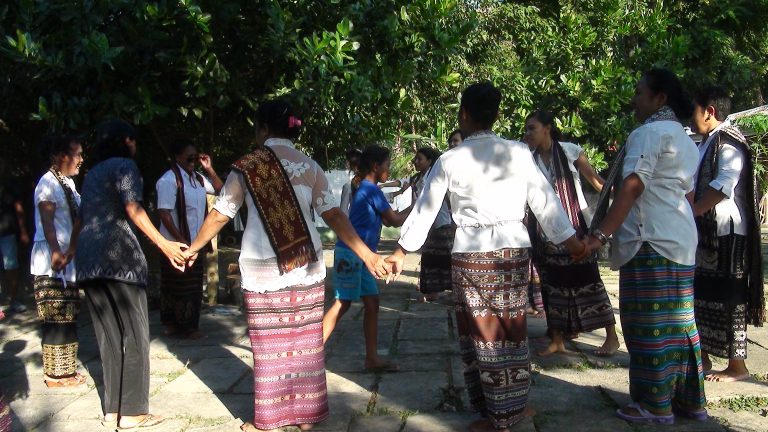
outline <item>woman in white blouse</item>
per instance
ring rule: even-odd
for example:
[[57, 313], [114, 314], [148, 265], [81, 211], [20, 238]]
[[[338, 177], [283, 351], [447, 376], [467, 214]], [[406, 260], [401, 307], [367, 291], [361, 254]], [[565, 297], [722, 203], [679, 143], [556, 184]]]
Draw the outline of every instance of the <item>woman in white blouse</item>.
[[[326, 268], [322, 258], [322, 244], [314, 223], [314, 215], [318, 214], [363, 261], [372, 274], [381, 277], [386, 274], [387, 264], [363, 243], [336, 202], [325, 175], [318, 164], [296, 148], [292, 141], [299, 136], [301, 120], [296, 117], [291, 106], [281, 101], [267, 101], [257, 109], [257, 145], [262, 146], [240, 161], [247, 160], [251, 155], [270, 153], [278, 158], [285, 177], [292, 187], [292, 193], [276, 191], [283, 183], [274, 179], [261, 179], [262, 187], [252, 179], [259, 174], [239, 170], [240, 160], [235, 164], [213, 209], [187, 252], [191, 259], [237, 212], [244, 202], [249, 208], [239, 261], [254, 359], [254, 379], [255, 411], [253, 421], [241, 426], [244, 431], [275, 430], [292, 424], [305, 430], [328, 417], [327, 391], [325, 379], [322, 326]], [[282, 248], [272, 242], [275, 233], [266, 232], [265, 228], [279, 226], [289, 229], [292, 237], [301, 226], [282, 226], [283, 217], [274, 219], [277, 212], [286, 217], [296, 210], [299, 212], [311, 239], [308, 243], [312, 257], [308, 263], [287, 269], [281, 263]], [[259, 205], [271, 206], [272, 211], [262, 215]]]
[[[707, 418], [699, 336], [694, 318], [693, 303], [693, 282], [697, 235], [691, 206], [685, 195], [694, 189], [693, 179], [698, 159], [698, 150], [679, 122], [691, 116], [692, 106], [675, 74], [665, 69], [653, 69], [644, 74], [636, 87], [634, 100], [635, 118], [643, 124], [632, 132], [618, 155], [605, 186], [618, 184], [611, 179], [622, 179], [614, 200], [604, 217], [595, 214], [594, 229], [588, 240], [590, 250], [596, 250], [613, 234], [611, 253], [612, 267], [620, 269], [620, 313], [624, 337], [630, 356], [630, 395], [633, 402], [616, 412], [618, 416], [630, 422], [672, 424], [677, 415], [703, 420]], [[601, 204], [607, 202], [607, 194], [601, 194]]]
[[435, 164], [414, 209], [402, 228], [399, 246], [387, 261], [392, 262], [394, 274], [401, 273], [405, 254], [422, 246], [436, 218], [447, 192], [452, 216], [457, 226], [452, 254], [453, 290], [460, 349], [465, 369], [464, 374], [471, 405], [487, 418], [472, 423], [471, 431], [504, 431], [533, 412], [527, 406], [530, 377], [526, 322], [526, 313], [530, 241], [523, 220], [527, 203], [537, 217], [549, 239], [556, 243], [564, 243], [573, 255], [585, 256], [586, 248], [574, 235], [574, 230], [551, 187], [534, 163], [531, 153], [525, 143], [501, 139], [491, 129], [498, 116], [501, 94], [490, 82], [473, 84], [463, 92], [458, 117], [459, 125], [466, 138], [461, 145], [443, 154]]
[[[214, 170], [209, 155], [199, 154], [195, 145], [191, 140], [177, 139], [170, 144], [170, 151], [173, 159], [171, 168], [162, 175], [156, 184], [157, 196], [157, 211], [161, 222], [160, 231], [166, 239], [188, 244], [195, 238], [207, 213], [207, 194], [217, 194], [224, 184]], [[160, 260], [161, 268], [161, 319], [166, 335], [174, 335], [191, 339], [197, 339], [203, 336], [199, 331], [199, 320], [202, 300], [204, 271], [203, 260], [199, 258], [193, 266], [182, 272], [174, 267], [166, 260]], [[199, 174], [195, 169], [198, 161], [206, 175]]]
[[83, 161], [82, 143], [76, 138], [64, 136], [48, 136], [43, 143], [46, 154], [50, 159], [51, 167], [39, 180], [34, 192], [35, 212], [35, 234], [31, 257], [30, 271], [34, 278], [35, 298], [39, 316], [42, 322], [42, 346], [45, 383], [50, 387], [57, 387], [79, 385], [85, 383], [85, 377], [76, 371], [78, 345], [77, 330], [77, 317], [80, 306], [79, 290], [76, 284], [76, 273], [73, 259], [76, 247], [75, 225], [79, 224], [80, 196], [71, 177], [78, 174]]
[[[528, 221], [533, 245], [533, 260], [539, 272], [544, 305], [551, 343], [540, 355], [566, 352], [563, 335], [576, 335], [580, 332], [587, 332], [602, 328], [606, 328], [606, 338], [604, 344], [594, 352], [597, 356], [612, 356], [619, 347], [612, 306], [599, 272], [596, 252], [584, 261], [575, 263], [564, 248], [548, 241], [533, 215], [529, 215]], [[602, 188], [604, 181], [593, 169], [579, 145], [564, 141], [551, 113], [544, 111], [535, 111], [527, 117], [524, 141], [533, 149], [534, 160], [555, 191], [579, 238], [586, 236], [591, 219], [586, 211], [588, 207], [581, 185], [580, 174], [599, 192]]]

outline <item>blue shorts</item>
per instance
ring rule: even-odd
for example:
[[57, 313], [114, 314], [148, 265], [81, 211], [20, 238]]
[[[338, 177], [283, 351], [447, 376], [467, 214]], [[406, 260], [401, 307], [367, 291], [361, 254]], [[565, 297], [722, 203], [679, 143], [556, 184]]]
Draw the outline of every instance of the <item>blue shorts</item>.
[[14, 270], [19, 268], [17, 246], [17, 240], [15, 234], [0, 237], [0, 256], [2, 256], [2, 270]]
[[349, 249], [342, 247], [336, 247], [334, 254], [334, 266], [333, 283], [336, 298], [340, 300], [353, 301], [357, 300], [362, 296], [378, 295], [379, 293], [377, 284], [375, 278], [368, 270], [360, 258], [353, 252]]

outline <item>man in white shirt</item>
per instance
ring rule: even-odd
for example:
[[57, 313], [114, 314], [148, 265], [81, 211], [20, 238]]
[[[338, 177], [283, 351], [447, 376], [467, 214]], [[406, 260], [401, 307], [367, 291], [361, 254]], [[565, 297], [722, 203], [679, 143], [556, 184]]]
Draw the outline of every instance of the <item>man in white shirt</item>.
[[699, 145], [699, 165], [693, 197], [693, 209], [699, 236], [696, 260], [696, 271], [694, 283], [696, 324], [701, 338], [702, 360], [704, 371], [712, 370], [709, 354], [728, 359], [728, 366], [725, 370], [708, 374], [706, 379], [710, 381], [734, 381], [750, 378], [745, 364], [747, 345], [747, 324], [761, 325], [764, 320], [764, 304], [762, 276], [762, 257], [760, 251], [760, 227], [758, 222], [752, 154], [742, 133], [726, 120], [731, 108], [731, 100], [724, 88], [708, 87], [694, 97], [695, 107], [692, 123], [693, 129], [704, 137]]
[[576, 260], [584, 259], [587, 249], [575, 236], [575, 231], [549, 183], [537, 168], [527, 146], [521, 142], [504, 140], [490, 130], [497, 119], [502, 95], [490, 82], [473, 84], [463, 92], [459, 112], [459, 126], [467, 137], [461, 145], [443, 154], [432, 167], [422, 192], [402, 228], [398, 247], [387, 261], [393, 264], [393, 274], [400, 274], [406, 251], [416, 251], [423, 245], [447, 194], [453, 219], [457, 226], [452, 252], [452, 275], [457, 327], [469, 401], [473, 408], [488, 417], [471, 423], [472, 432], [504, 431], [535, 412], [527, 405], [530, 382], [530, 367], [526, 323], [526, 314], [530, 240], [523, 219], [527, 204], [536, 215], [548, 237], [555, 243], [564, 243]]

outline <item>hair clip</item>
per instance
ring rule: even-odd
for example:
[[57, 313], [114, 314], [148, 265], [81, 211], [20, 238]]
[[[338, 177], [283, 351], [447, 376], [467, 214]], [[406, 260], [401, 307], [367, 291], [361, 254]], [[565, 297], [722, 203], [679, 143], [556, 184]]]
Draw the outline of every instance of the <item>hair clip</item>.
[[290, 116], [288, 120], [288, 128], [292, 128], [303, 125], [302, 124], [302, 121], [299, 119], [293, 116]]

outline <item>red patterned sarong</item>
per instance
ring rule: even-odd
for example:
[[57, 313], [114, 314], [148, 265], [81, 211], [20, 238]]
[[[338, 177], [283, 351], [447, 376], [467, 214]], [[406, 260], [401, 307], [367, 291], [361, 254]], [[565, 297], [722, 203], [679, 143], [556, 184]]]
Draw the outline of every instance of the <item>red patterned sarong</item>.
[[319, 423], [329, 417], [322, 334], [323, 305], [325, 288], [322, 281], [311, 285], [289, 287], [278, 291], [262, 293], [244, 291], [249, 334], [254, 358], [254, 387], [255, 407], [253, 424], [259, 429], [272, 429], [290, 425]]

